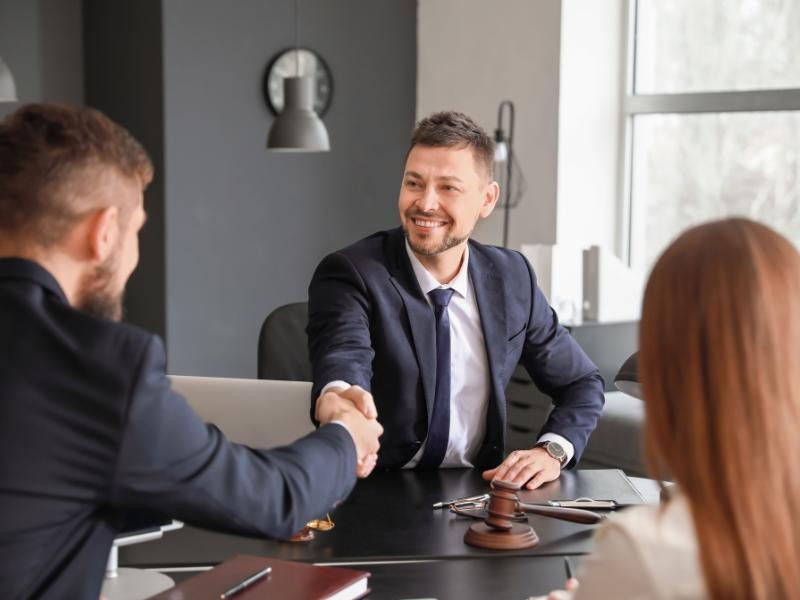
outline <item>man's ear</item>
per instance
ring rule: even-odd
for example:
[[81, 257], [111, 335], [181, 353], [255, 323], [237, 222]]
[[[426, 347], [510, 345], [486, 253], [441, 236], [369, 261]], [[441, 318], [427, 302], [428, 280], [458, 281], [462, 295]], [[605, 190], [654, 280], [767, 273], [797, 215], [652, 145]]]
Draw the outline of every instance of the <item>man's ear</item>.
[[108, 257], [116, 246], [120, 234], [118, 225], [119, 211], [117, 206], [109, 206], [94, 212], [89, 217], [87, 236], [88, 248], [90, 259], [101, 264]]
[[499, 184], [495, 181], [490, 181], [487, 185], [484, 191], [484, 199], [480, 213], [481, 218], [486, 218], [492, 213], [497, 203], [500, 193]]

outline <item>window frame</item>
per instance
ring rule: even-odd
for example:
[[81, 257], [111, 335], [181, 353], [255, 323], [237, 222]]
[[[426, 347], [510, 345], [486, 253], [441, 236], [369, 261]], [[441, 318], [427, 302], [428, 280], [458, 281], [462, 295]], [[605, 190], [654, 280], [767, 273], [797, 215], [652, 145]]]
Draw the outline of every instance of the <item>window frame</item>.
[[623, 60], [623, 71], [622, 134], [623, 146], [619, 177], [621, 182], [622, 198], [619, 214], [619, 240], [620, 254], [631, 268], [643, 272], [649, 266], [644, 264], [644, 248], [641, 241], [643, 236], [636, 233], [644, 227], [645, 215], [637, 213], [633, 195], [633, 159], [635, 147], [634, 120], [636, 116], [652, 114], [696, 114], [707, 113], [718, 114], [731, 112], [748, 113], [779, 111], [800, 111], [800, 88], [784, 88], [756, 90], [637, 94], [635, 77], [636, 71], [637, 15], [639, 0], [626, 0], [624, 9], [626, 45]]

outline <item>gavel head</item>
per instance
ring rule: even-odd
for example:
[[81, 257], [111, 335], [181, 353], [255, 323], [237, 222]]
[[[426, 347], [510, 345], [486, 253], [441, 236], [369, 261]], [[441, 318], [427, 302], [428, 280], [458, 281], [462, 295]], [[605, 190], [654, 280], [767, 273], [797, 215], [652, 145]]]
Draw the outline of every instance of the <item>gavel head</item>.
[[492, 482], [489, 494], [490, 497], [487, 508], [489, 516], [485, 521], [472, 524], [465, 534], [464, 539], [466, 543], [477, 547], [498, 550], [509, 550], [533, 547], [540, 541], [538, 537], [531, 526], [526, 523], [511, 523], [518, 506], [518, 501], [516, 493], [520, 486], [512, 483], [497, 480]]
[[489, 516], [485, 521], [487, 525], [494, 529], [506, 531], [512, 529], [512, 519], [518, 507], [518, 498], [516, 492], [522, 487], [518, 484], [499, 480], [492, 480], [487, 509]]

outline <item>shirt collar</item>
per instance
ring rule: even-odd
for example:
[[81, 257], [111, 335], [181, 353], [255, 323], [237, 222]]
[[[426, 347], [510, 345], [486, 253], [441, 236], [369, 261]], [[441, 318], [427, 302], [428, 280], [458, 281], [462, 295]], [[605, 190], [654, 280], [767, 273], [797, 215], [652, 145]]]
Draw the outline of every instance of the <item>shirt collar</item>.
[[469, 272], [468, 268], [469, 258], [469, 244], [466, 244], [461, 267], [456, 275], [451, 281], [446, 284], [440, 284], [436, 278], [428, 272], [416, 256], [406, 240], [405, 247], [415, 275], [422, 291], [427, 296], [433, 289], [448, 287], [453, 289], [457, 294], [463, 298], [467, 298], [469, 290]]

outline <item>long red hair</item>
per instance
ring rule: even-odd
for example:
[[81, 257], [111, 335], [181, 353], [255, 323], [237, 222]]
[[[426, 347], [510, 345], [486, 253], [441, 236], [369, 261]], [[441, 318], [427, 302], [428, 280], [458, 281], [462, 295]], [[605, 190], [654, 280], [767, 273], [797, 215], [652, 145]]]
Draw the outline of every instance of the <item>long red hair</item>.
[[788, 241], [767, 227], [745, 219], [727, 219], [698, 226], [685, 232], [663, 254], [652, 271], [645, 293], [641, 323], [639, 368], [646, 408], [645, 445], [649, 467], [656, 478], [673, 477], [689, 501], [696, 529], [704, 577], [710, 597], [721, 599], [789, 598], [795, 595], [800, 581], [800, 469], [795, 461], [800, 457], [800, 255]]

